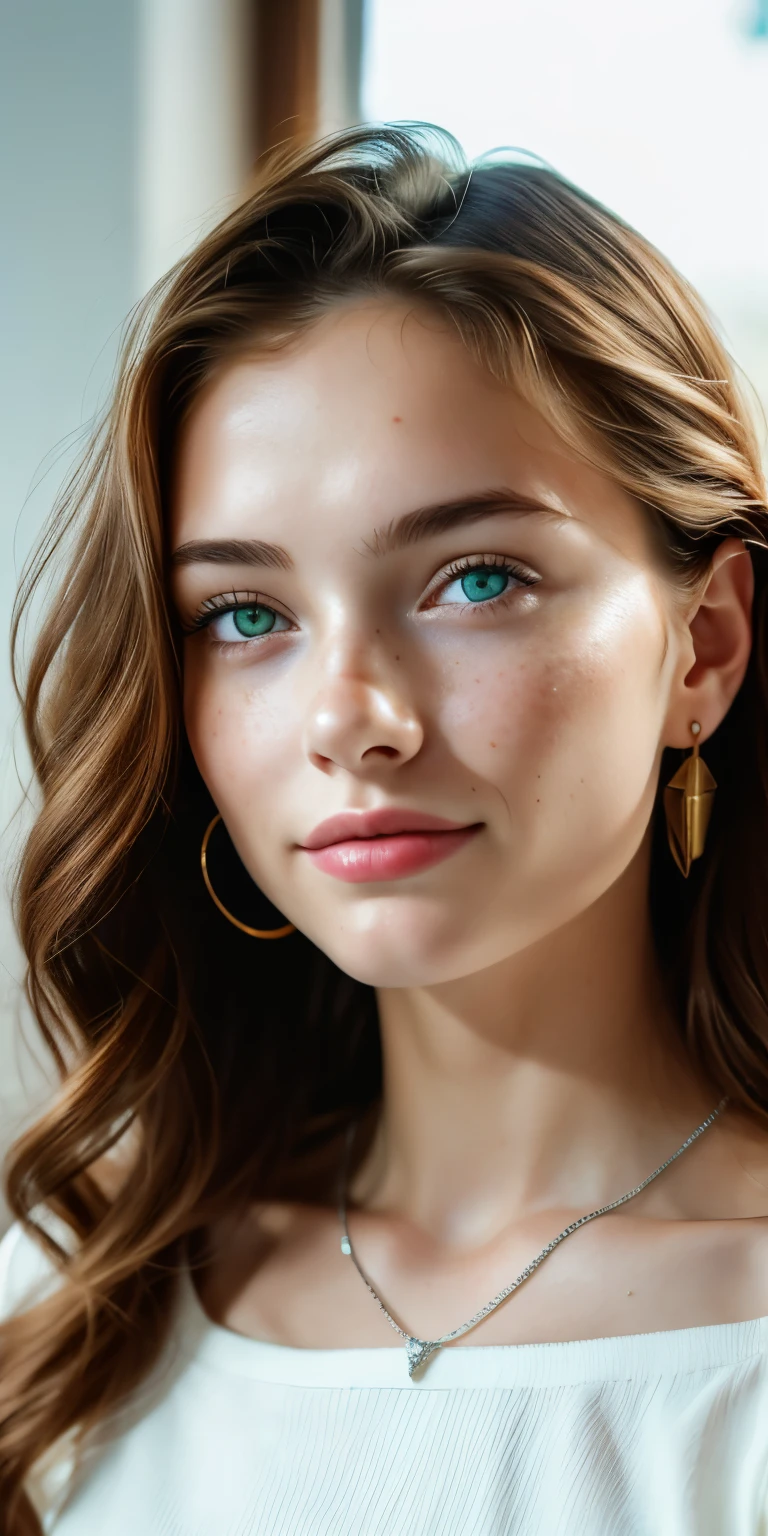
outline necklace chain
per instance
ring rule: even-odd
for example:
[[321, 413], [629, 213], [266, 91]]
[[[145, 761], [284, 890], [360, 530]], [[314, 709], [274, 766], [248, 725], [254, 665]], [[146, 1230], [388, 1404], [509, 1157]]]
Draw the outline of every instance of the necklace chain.
[[344, 1254], [351, 1257], [361, 1277], [390, 1324], [406, 1341], [410, 1376], [438, 1348], [466, 1333], [497, 1307], [530, 1276], [558, 1245], [583, 1225], [616, 1209], [636, 1197], [692, 1145], [713, 1123], [728, 1102], [725, 1096], [713, 1111], [687, 1138], [678, 1149], [638, 1185], [617, 1199], [571, 1222], [553, 1240], [549, 1242], [512, 1282], [470, 1319], [459, 1327], [431, 1341], [419, 1339], [402, 1329], [391, 1315], [358, 1262], [347, 1229], [346, 1196], [347, 1169], [352, 1142], [359, 1120], [354, 1121], [348, 1128], [339, 1182], [339, 1216], [342, 1229], [341, 1249]]

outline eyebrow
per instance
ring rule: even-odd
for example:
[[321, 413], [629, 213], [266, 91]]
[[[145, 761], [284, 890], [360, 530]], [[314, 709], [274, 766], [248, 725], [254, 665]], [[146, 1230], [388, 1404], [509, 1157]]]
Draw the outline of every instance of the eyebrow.
[[380, 556], [400, 550], [464, 524], [470, 524], [488, 517], [512, 513], [521, 516], [536, 514], [561, 523], [568, 515], [540, 500], [505, 487], [498, 487], [451, 500], [418, 508], [393, 521], [384, 528], [375, 530], [370, 541], [364, 541], [370, 554]]
[[257, 565], [288, 570], [293, 568], [293, 562], [287, 551], [280, 546], [259, 540], [194, 540], [180, 546], [171, 555], [171, 564], [176, 567], [197, 563], [240, 565]]
[[[376, 557], [395, 552], [464, 524], [469, 524], [491, 516], [510, 514], [522, 516], [539, 515], [557, 522], [565, 521], [567, 514], [540, 500], [505, 487], [499, 487], [414, 509], [373, 532], [371, 538], [364, 541], [365, 551]], [[259, 540], [194, 540], [179, 547], [170, 557], [173, 567], [201, 563], [258, 566], [290, 570], [294, 563], [289, 553], [281, 546]]]

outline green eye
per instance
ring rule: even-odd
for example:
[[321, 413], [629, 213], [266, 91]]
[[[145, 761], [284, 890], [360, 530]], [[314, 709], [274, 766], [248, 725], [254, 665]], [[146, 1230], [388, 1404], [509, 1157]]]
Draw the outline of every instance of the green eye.
[[505, 570], [479, 567], [464, 575], [461, 580], [461, 587], [464, 594], [470, 601], [477, 602], [490, 599], [501, 595], [507, 587], [509, 580], [509, 572]]
[[208, 629], [212, 639], [223, 644], [236, 644], [291, 630], [291, 621], [270, 606], [256, 602], [243, 603], [203, 617], [202, 625]]
[[276, 619], [274, 610], [261, 606], [256, 605], [236, 609], [231, 613], [235, 629], [245, 638], [250, 638], [268, 633], [273, 629]]

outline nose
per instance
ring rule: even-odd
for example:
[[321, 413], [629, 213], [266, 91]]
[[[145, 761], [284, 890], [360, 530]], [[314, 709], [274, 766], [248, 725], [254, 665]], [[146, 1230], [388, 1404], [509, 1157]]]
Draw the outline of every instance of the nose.
[[305, 748], [312, 764], [327, 773], [339, 768], [354, 772], [400, 766], [415, 757], [422, 745], [424, 734], [422, 723], [411, 704], [385, 684], [361, 676], [337, 675], [326, 680], [317, 694], [309, 711], [305, 731]]

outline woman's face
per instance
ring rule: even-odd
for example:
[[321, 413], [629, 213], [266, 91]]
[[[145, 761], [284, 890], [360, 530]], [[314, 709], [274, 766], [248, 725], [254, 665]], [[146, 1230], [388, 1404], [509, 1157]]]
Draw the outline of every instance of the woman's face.
[[173, 592], [184, 626], [197, 626], [185, 642], [185, 722], [195, 758], [245, 866], [282, 913], [349, 974], [375, 985], [401, 986], [449, 980], [501, 961], [575, 917], [616, 882], [644, 841], [674, 707], [673, 691], [694, 661], [689, 634], [649, 545], [644, 513], [613, 481], [576, 459], [537, 412], [472, 359], [447, 321], [394, 300], [360, 300], [339, 305], [283, 351], [233, 363], [197, 399], [180, 440], [172, 508]]

